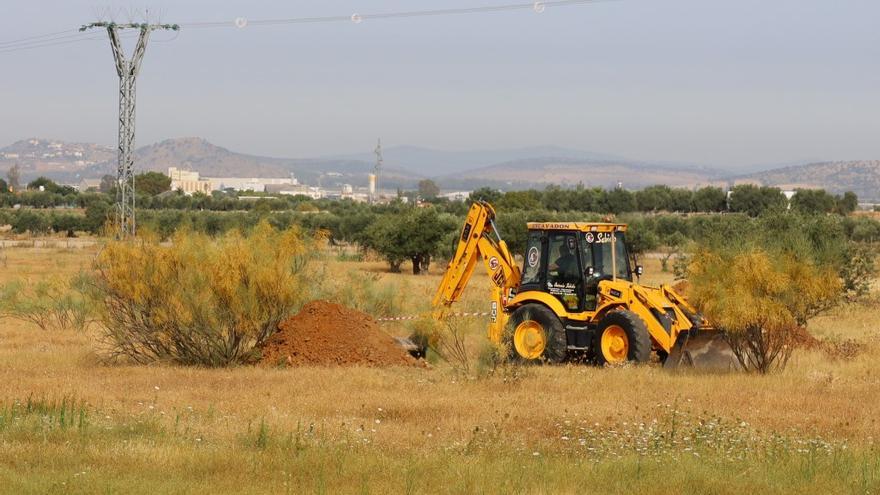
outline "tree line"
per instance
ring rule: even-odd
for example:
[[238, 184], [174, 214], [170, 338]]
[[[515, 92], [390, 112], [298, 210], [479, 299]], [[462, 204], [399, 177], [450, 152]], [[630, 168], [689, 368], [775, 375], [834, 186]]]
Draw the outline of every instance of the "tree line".
[[[756, 216], [769, 212], [791, 209], [807, 214], [832, 213], [846, 215], [858, 208], [858, 198], [852, 191], [837, 196], [820, 189], [799, 189], [789, 201], [779, 188], [742, 184], [725, 191], [718, 187], [707, 186], [695, 190], [656, 185], [633, 191], [620, 188], [587, 188], [580, 184], [570, 189], [551, 184], [543, 190], [535, 189], [503, 192], [492, 188], [480, 188], [470, 194], [471, 200], [486, 200], [502, 210], [535, 210], [591, 212], [607, 214], [617, 214], [634, 212], [713, 213], [726, 211]], [[137, 174], [135, 179], [136, 203], [140, 209], [167, 210], [248, 211], [254, 209], [277, 211], [292, 210], [310, 212], [330, 209], [335, 201], [313, 199], [300, 195], [273, 196], [261, 193], [245, 193], [258, 200], [241, 200], [238, 193], [215, 191], [210, 194], [198, 193], [186, 195], [179, 191], [171, 191], [171, 178], [156, 172]], [[59, 185], [43, 176], [29, 183], [25, 189], [15, 188], [15, 193], [10, 192], [10, 185], [0, 178], [0, 208], [18, 205], [36, 208], [85, 207], [87, 202], [94, 201], [89, 195], [100, 194], [110, 204], [115, 194], [115, 179], [106, 175], [97, 191], [80, 192], [69, 186]], [[420, 182], [418, 192], [399, 192], [398, 199], [406, 198], [414, 202], [427, 202], [450, 213], [460, 213], [467, 207], [460, 202], [438, 197], [439, 189], [428, 179]]]
[[[297, 226], [307, 231], [320, 232], [333, 244], [350, 244], [379, 253], [393, 270], [400, 270], [403, 262], [410, 262], [416, 274], [428, 267], [434, 258], [448, 258], [453, 252], [468, 204], [457, 203], [459, 209], [448, 209], [441, 205], [416, 206], [397, 202], [385, 205], [369, 205], [348, 201], [315, 202], [316, 211], [285, 210], [274, 211], [262, 205], [245, 211], [174, 210], [138, 210], [138, 226], [166, 239], [181, 229], [216, 236], [232, 230], [249, 231], [263, 219], [280, 229]], [[806, 213], [794, 209], [751, 216], [744, 213], [718, 214], [694, 214], [630, 212], [616, 215], [614, 220], [629, 223], [628, 240], [634, 252], [661, 251], [668, 254], [669, 260], [689, 243], [713, 240], [722, 243], [751, 236], [753, 231], [765, 232], [769, 238], [792, 229], [809, 232], [810, 236], [844, 244], [850, 242], [874, 244], [880, 241], [880, 222], [869, 217]], [[73, 235], [80, 231], [100, 233], [114, 213], [112, 203], [93, 198], [82, 213], [62, 210], [34, 209], [0, 210], [0, 225], [10, 225], [15, 233], [29, 232], [39, 234], [58, 232]], [[526, 223], [533, 221], [601, 221], [607, 219], [607, 214], [589, 212], [536, 209], [505, 209], [498, 207], [497, 227], [514, 254], [524, 251], [527, 236]]]
[[552, 185], [542, 190], [533, 190], [503, 192], [489, 188], [481, 188], [471, 193], [471, 199], [483, 199], [502, 209], [545, 209], [551, 211], [579, 211], [616, 214], [634, 212], [714, 213], [727, 211], [757, 216], [770, 211], [782, 211], [790, 208], [805, 213], [836, 213], [847, 215], [858, 208], [858, 197], [851, 192], [835, 196], [823, 190], [800, 189], [796, 191], [790, 202], [779, 188], [746, 184], [731, 187], [729, 193], [718, 187], [708, 186], [694, 190], [660, 185], [651, 186], [635, 191], [618, 188], [611, 189], [578, 187], [566, 188]]
[[[707, 187], [692, 191], [656, 185], [635, 192], [619, 189], [546, 187], [543, 191], [535, 190], [503, 192], [486, 188], [474, 191], [470, 198], [491, 201], [499, 213], [497, 225], [514, 254], [524, 250], [527, 221], [601, 221], [610, 214], [630, 224], [629, 240], [635, 253], [663, 249], [670, 256], [687, 243], [721, 235], [731, 239], [747, 235], [751, 229], [761, 229], [767, 218], [809, 219], [825, 222], [835, 236], [856, 242], [880, 241], [880, 222], [866, 218], [846, 216], [857, 208], [857, 198], [851, 192], [838, 197], [821, 190], [798, 190], [789, 201], [778, 188], [741, 185], [726, 193], [719, 188]], [[416, 273], [428, 268], [433, 258], [450, 256], [469, 203], [433, 198], [415, 204], [401, 201], [373, 205], [346, 200], [316, 200], [303, 196], [260, 197], [245, 201], [226, 193], [184, 195], [170, 190], [170, 178], [150, 171], [137, 176], [139, 228], [149, 230], [164, 238], [182, 229], [216, 235], [232, 230], [248, 231], [264, 218], [279, 229], [295, 225], [307, 230], [324, 232], [332, 243], [350, 243], [379, 253], [396, 272], [408, 260]], [[12, 226], [13, 233], [100, 233], [113, 216], [114, 181], [108, 179], [102, 186], [106, 192], [81, 192], [40, 177], [19, 193], [0, 193], [0, 206], [23, 205], [30, 208], [0, 209], [0, 224]], [[68, 212], [58, 206], [81, 209]]]

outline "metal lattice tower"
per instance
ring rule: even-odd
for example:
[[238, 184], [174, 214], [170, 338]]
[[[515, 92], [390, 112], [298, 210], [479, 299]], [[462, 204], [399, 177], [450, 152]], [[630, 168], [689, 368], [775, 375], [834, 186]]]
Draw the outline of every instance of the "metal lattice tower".
[[384, 161], [381, 142], [381, 138], [378, 139], [376, 150], [375, 148], [374, 152], [377, 157], [376, 163], [374, 167], [375, 183], [375, 198], [373, 198], [373, 202], [377, 201], [380, 195], [379, 192], [379, 186], [380, 172]]
[[[122, 238], [135, 234], [136, 227], [135, 214], [135, 205], [134, 162], [136, 82], [151, 31], [159, 29], [178, 31], [180, 26], [173, 24], [155, 24], [139, 23], [119, 24], [111, 22], [97, 22], [80, 27], [80, 31], [95, 28], [106, 28], [108, 33], [119, 79], [119, 116], [116, 203], [116, 225], [119, 230], [118, 235]], [[122, 29], [138, 29], [139, 35], [131, 59], [126, 59], [119, 34]]]

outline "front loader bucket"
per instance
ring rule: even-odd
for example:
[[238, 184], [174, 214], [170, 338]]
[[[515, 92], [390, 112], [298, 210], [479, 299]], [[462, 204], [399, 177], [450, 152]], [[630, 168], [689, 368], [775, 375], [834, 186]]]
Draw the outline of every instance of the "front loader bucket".
[[723, 333], [717, 330], [692, 330], [686, 334], [682, 334], [664, 362], [664, 369], [691, 369], [715, 371], [736, 371], [742, 369], [732, 349], [726, 340]]

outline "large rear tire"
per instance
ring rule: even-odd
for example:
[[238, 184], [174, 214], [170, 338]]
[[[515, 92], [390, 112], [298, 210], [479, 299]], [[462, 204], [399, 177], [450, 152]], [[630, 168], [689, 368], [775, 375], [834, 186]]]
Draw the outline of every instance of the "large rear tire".
[[598, 326], [593, 351], [597, 364], [620, 364], [626, 362], [644, 363], [649, 361], [651, 350], [651, 340], [645, 323], [639, 316], [629, 310], [611, 311], [604, 316]]
[[559, 317], [546, 307], [539, 304], [526, 304], [515, 311], [511, 317], [505, 339], [505, 343], [509, 350], [509, 356], [512, 361], [520, 363], [558, 363], [564, 361], [567, 356], [567, 340], [565, 330]]

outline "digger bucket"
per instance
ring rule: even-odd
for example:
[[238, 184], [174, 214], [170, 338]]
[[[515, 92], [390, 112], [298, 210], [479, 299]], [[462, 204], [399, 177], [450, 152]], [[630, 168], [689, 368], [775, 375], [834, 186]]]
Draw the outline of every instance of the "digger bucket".
[[725, 338], [723, 332], [716, 330], [702, 330], [696, 329], [681, 335], [664, 362], [664, 369], [690, 369], [716, 371], [734, 371], [742, 369], [732, 349]]
[[409, 353], [413, 357], [418, 359], [426, 356], [428, 345], [427, 339], [414, 334], [408, 338], [400, 337], [394, 337], [397, 345]]

